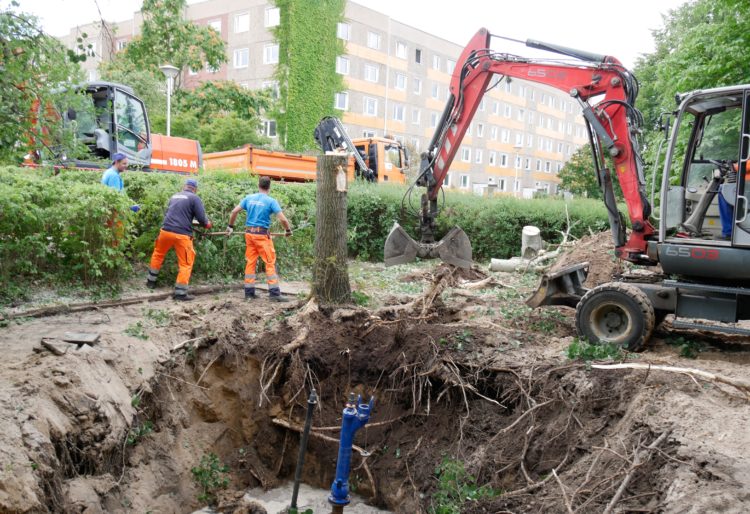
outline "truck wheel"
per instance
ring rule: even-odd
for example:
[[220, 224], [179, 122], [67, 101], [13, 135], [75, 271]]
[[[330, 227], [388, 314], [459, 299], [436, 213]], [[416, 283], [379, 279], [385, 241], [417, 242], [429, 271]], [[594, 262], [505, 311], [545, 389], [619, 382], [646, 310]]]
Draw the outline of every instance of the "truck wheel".
[[654, 309], [646, 294], [633, 285], [623, 283], [613, 282], [601, 285], [587, 292], [578, 304], [576, 310], [576, 326], [579, 336], [591, 342], [605, 342], [619, 345], [630, 351], [641, 351], [654, 329], [655, 319]]

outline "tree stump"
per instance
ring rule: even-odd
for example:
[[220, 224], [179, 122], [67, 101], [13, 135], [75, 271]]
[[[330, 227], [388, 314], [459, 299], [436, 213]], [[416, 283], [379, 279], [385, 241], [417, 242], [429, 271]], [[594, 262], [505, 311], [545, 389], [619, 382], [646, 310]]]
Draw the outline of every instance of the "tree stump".
[[542, 239], [540, 233], [540, 229], [534, 226], [524, 226], [522, 230], [522, 245], [521, 256], [525, 259], [532, 259], [537, 256], [537, 255], [542, 248]]
[[327, 155], [317, 158], [316, 190], [317, 214], [315, 244], [315, 258], [313, 270], [312, 296], [320, 303], [332, 303], [336, 304], [351, 303], [351, 292], [347, 264], [347, 211], [346, 170], [348, 157], [343, 155]]

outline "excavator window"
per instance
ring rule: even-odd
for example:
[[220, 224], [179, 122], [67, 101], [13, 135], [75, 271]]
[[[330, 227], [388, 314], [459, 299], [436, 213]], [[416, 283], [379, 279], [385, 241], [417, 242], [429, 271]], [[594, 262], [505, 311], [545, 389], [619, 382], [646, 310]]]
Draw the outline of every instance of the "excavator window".
[[387, 162], [400, 169], [402, 168], [401, 154], [400, 147], [394, 144], [389, 144], [385, 146], [385, 158]]
[[129, 95], [116, 89], [114, 106], [115, 110], [115, 119], [117, 130], [118, 143], [132, 152], [136, 152], [142, 149], [148, 142], [148, 131], [144, 106], [140, 101]]

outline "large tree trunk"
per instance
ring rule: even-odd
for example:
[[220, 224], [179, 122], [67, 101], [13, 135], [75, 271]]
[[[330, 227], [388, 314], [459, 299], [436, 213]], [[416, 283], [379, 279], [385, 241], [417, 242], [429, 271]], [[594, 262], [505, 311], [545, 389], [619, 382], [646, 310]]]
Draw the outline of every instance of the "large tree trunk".
[[346, 176], [347, 156], [326, 155], [318, 158], [317, 167], [317, 211], [315, 249], [315, 258], [313, 274], [312, 296], [320, 303], [351, 303], [351, 293], [347, 265], [347, 207]]

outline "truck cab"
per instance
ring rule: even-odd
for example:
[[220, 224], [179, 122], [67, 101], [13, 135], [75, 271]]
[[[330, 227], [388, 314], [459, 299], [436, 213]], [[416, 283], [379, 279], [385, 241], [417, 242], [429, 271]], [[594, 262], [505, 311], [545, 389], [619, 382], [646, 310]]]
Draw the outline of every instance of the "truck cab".
[[405, 171], [409, 163], [409, 157], [408, 152], [399, 141], [382, 137], [373, 137], [369, 138], [360, 138], [352, 140], [356, 148], [360, 153], [369, 167], [375, 174], [375, 182], [392, 182], [400, 184], [405, 183], [406, 179]]

